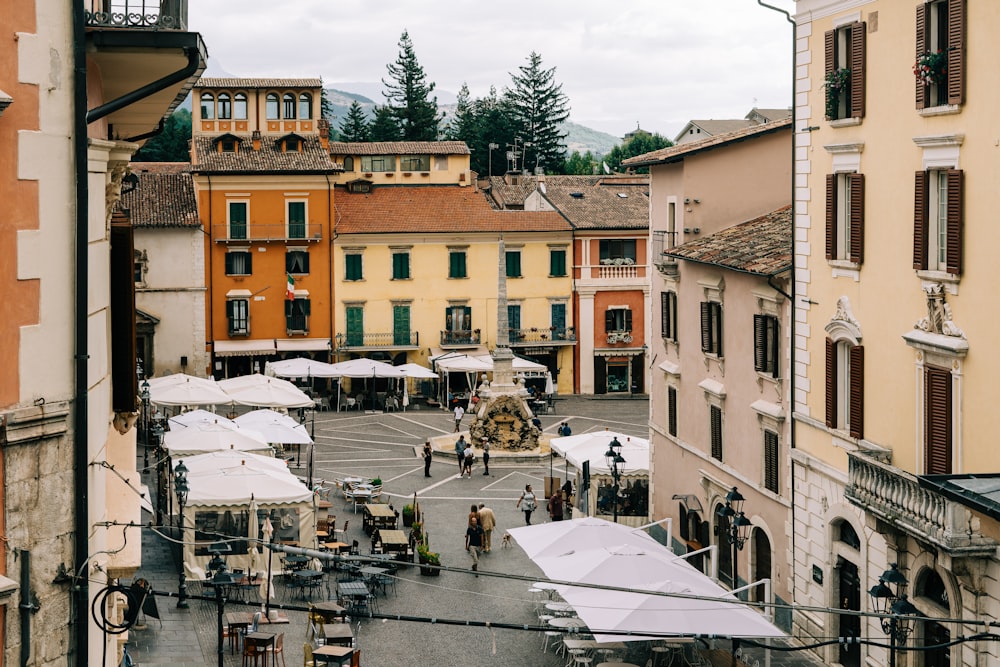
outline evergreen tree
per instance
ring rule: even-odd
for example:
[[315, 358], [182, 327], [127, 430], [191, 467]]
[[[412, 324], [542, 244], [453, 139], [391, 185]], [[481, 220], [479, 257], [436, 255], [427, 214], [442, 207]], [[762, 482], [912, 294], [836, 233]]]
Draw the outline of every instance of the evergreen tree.
[[369, 127], [369, 140], [375, 142], [387, 142], [400, 141], [402, 137], [395, 115], [389, 106], [375, 106], [375, 113], [374, 118]]
[[[613, 147], [604, 160], [612, 171], [618, 172], [623, 170], [621, 163], [626, 159], [672, 146], [672, 142], [658, 133], [650, 133], [638, 129], [629, 139], [622, 144]], [[644, 167], [633, 170], [637, 173], [648, 173], [648, 168]]]
[[578, 151], [574, 151], [571, 156], [567, 159], [565, 169], [565, 174], [580, 175], [591, 175], [596, 173], [598, 163], [589, 149], [583, 156]]
[[442, 117], [438, 113], [437, 98], [430, 96], [436, 84], [427, 82], [425, 73], [416, 56], [408, 32], [404, 31], [398, 44], [400, 51], [396, 61], [387, 65], [390, 80], [383, 79], [382, 82], [386, 89], [383, 94], [387, 100], [387, 106], [392, 112], [397, 121], [402, 141], [437, 141], [439, 126]]
[[192, 124], [190, 111], [183, 109], [178, 109], [165, 121], [163, 132], [147, 141], [132, 157], [132, 161], [137, 162], [143, 161], [152, 162], [190, 162], [189, 142], [192, 135]]
[[444, 132], [446, 139], [452, 141], [463, 141], [470, 142], [475, 134], [476, 115], [475, 102], [471, 97], [467, 83], [463, 82], [457, 97], [457, 103], [455, 112]]
[[347, 115], [339, 126], [342, 141], [349, 142], [364, 142], [369, 141], [370, 130], [368, 122], [363, 109], [357, 100], [353, 100]]
[[532, 171], [540, 166], [549, 171], [558, 172], [564, 167], [566, 133], [560, 131], [560, 124], [569, 117], [568, 99], [562, 92], [561, 84], [555, 83], [555, 68], [543, 69], [541, 56], [533, 51], [528, 57], [528, 64], [520, 67], [519, 74], [511, 73], [513, 87], [505, 92], [505, 98], [513, 112], [515, 124], [522, 139], [531, 144], [527, 152], [524, 166]]

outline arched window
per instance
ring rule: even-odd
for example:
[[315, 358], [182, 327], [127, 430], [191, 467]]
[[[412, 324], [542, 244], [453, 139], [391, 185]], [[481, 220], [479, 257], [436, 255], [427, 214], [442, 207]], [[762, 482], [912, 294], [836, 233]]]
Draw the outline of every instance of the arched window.
[[343, 167], [344, 165], [344, 171], [350, 172], [354, 172], [354, 158], [350, 156], [344, 157]]
[[298, 115], [300, 119], [312, 119], [312, 96], [307, 93], [301, 93], [299, 97], [299, 110]]
[[266, 118], [269, 120], [275, 120], [279, 118], [279, 96], [275, 93], [268, 93], [266, 99]]
[[225, 119], [232, 119], [232, 109], [231, 98], [228, 93], [223, 92], [218, 95], [217, 101], [218, 117], [220, 120]]
[[237, 120], [246, 120], [248, 117], [248, 99], [245, 93], [240, 92], [235, 94], [234, 101], [234, 118]]
[[208, 120], [214, 119], [215, 109], [215, 101], [214, 96], [210, 93], [206, 92], [201, 95], [201, 119]]
[[282, 118], [288, 119], [292, 119], [296, 118], [296, 109], [295, 96], [290, 93], [283, 94], [283, 109]]
[[[915, 590], [919, 602], [931, 602], [936, 608], [929, 616], [933, 616], [935, 612], [951, 617], [950, 603], [947, 589], [945, 583], [939, 574], [933, 570], [928, 568], [923, 571], [918, 578]], [[951, 641], [951, 631], [947, 626], [931, 618], [926, 618], [922, 620], [917, 643], [925, 647], [940, 646]], [[951, 663], [950, 651], [948, 647], [928, 649], [923, 653], [924, 667], [948, 667]], [[922, 607], [922, 611], [928, 611]]]
[[847, 521], [840, 521], [837, 526], [837, 540], [856, 550], [860, 550], [861, 542], [857, 533], [851, 524]]

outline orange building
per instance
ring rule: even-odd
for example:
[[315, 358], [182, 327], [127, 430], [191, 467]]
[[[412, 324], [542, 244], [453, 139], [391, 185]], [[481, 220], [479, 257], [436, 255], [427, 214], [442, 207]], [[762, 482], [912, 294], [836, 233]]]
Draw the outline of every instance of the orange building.
[[305, 354], [327, 361], [333, 332], [331, 234], [335, 218], [333, 177], [343, 169], [330, 159], [326, 120], [320, 119], [321, 80], [317, 79], [273, 79], [211, 78], [202, 80], [193, 92], [196, 100], [192, 121], [192, 167], [200, 216], [207, 234], [206, 261], [208, 293], [206, 301], [206, 340], [212, 360], [209, 373], [220, 378], [262, 371], [266, 361]]

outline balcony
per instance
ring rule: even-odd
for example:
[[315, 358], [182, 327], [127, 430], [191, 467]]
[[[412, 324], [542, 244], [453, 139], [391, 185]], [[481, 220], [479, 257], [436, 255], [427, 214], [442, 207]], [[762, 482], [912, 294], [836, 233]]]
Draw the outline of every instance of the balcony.
[[633, 339], [631, 331], [619, 330], [621, 331], [608, 331], [606, 334], [606, 338], [607, 344], [611, 345], [620, 343], [627, 344], [632, 343]]
[[849, 502], [894, 527], [918, 539], [927, 541], [941, 548], [953, 556], [989, 556], [996, 552], [997, 544], [978, 530], [979, 519], [963, 504], [950, 500], [942, 494], [922, 486], [918, 477], [863, 453], [849, 452], [849, 479], [845, 494]]
[[509, 329], [509, 346], [514, 347], [549, 345], [574, 345], [577, 341], [574, 327], [557, 328], [552, 326], [543, 328]]
[[456, 348], [473, 346], [480, 344], [481, 336], [480, 330], [453, 330], [440, 332], [440, 346], [443, 348]]
[[188, 7], [188, 0], [85, 0], [85, 21], [87, 27], [97, 27], [160, 30], [174, 30], [187, 31]]
[[319, 223], [303, 223], [296, 225], [288, 225], [284, 223], [252, 223], [248, 224], [221, 224], [213, 225], [213, 238], [218, 243], [234, 243], [288, 241], [318, 242], [322, 240], [323, 234], [323, 225]]
[[420, 345], [419, 340], [419, 332], [401, 333], [386, 332], [388, 333], [337, 333], [336, 338], [337, 350], [381, 350], [392, 349], [396, 350], [411, 349], [418, 349]]
[[613, 264], [602, 264], [597, 267], [597, 278], [604, 280], [612, 280], [635, 279], [640, 277], [640, 265], [634, 264]]

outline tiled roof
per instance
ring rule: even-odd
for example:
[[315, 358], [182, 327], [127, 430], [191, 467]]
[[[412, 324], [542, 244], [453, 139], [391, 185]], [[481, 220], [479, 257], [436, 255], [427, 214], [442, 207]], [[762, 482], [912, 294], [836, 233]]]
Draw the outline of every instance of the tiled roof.
[[756, 124], [747, 119], [702, 119], [700, 120], [692, 120], [688, 123], [700, 128], [712, 136], [738, 130]]
[[295, 88], [322, 87], [322, 82], [320, 78], [224, 78], [203, 77], [195, 84], [194, 88], [227, 88], [231, 89], [240, 88]]
[[[547, 186], [581, 188], [607, 187], [612, 188], [630, 186], [634, 188], [639, 187], [648, 190], [649, 179], [647, 175], [547, 175], [543, 177]], [[518, 176], [519, 180], [519, 185], [509, 185], [505, 176], [493, 176], [489, 179], [490, 185], [490, 197], [501, 206], [521, 206], [525, 200], [537, 187], [538, 177], [532, 175], [526, 176]]]
[[631, 186], [612, 187], [608, 186], [576, 187], [572, 185], [555, 184], [546, 179], [544, 195], [553, 206], [566, 217], [576, 229], [647, 229], [649, 225], [649, 209], [648, 186], [642, 188]]
[[792, 121], [790, 117], [762, 124], [757, 124], [727, 133], [708, 137], [698, 141], [681, 144], [626, 159], [622, 162], [623, 166], [638, 167], [677, 161], [688, 155], [784, 129], [790, 129]]
[[421, 154], [444, 155], [467, 155], [471, 153], [465, 142], [459, 141], [442, 141], [438, 142], [330, 142], [330, 154], [339, 156], [368, 155], [406, 155]]
[[237, 152], [218, 152], [213, 144], [214, 137], [195, 136], [192, 143], [193, 171], [198, 173], [301, 172], [311, 172], [332, 173], [341, 171], [340, 167], [332, 162], [329, 155], [322, 145], [318, 136], [299, 137], [304, 141], [302, 151], [282, 152], [278, 141], [281, 137], [270, 135], [263, 136], [260, 143], [260, 150], [254, 150], [252, 139], [249, 135], [233, 135], [240, 141]]
[[338, 221], [336, 228], [337, 234], [367, 233], [395, 233], [410, 232], [471, 234], [476, 232], [523, 231], [571, 231], [570, 225], [556, 212], [497, 211], [492, 209], [482, 194], [471, 187], [445, 186], [376, 186], [367, 194], [350, 193], [338, 185], [335, 197]]
[[130, 212], [132, 224], [137, 227], [200, 227], [190, 163], [133, 162], [130, 166], [132, 172], [138, 176], [139, 182], [135, 189], [122, 195], [122, 206]]
[[665, 251], [665, 255], [681, 259], [767, 276], [775, 275], [792, 268], [792, 225], [791, 206], [786, 206], [759, 217]]
[[773, 109], [759, 108], [754, 107], [747, 115], [746, 118], [750, 119], [754, 116], [759, 116], [771, 121], [787, 118], [791, 116], [791, 109], [787, 108], [777, 108]]

